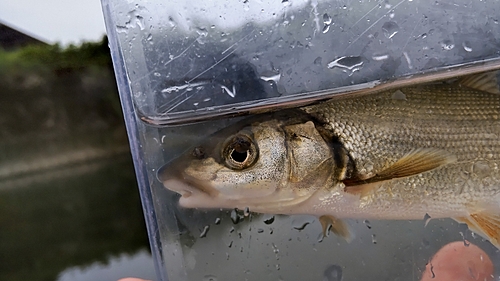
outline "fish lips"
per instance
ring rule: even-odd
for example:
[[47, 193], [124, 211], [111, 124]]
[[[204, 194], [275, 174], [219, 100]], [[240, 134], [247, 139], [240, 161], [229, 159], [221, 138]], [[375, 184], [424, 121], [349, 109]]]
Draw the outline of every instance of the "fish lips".
[[[207, 208], [212, 207], [210, 202], [216, 201], [216, 199], [220, 194], [220, 192], [205, 181], [199, 180], [184, 173], [182, 168], [177, 165], [166, 165], [158, 170], [157, 177], [159, 181], [161, 181], [166, 188], [181, 195], [179, 202], [180, 206], [188, 208], [206, 207]], [[214, 208], [218, 206], [214, 204]]]

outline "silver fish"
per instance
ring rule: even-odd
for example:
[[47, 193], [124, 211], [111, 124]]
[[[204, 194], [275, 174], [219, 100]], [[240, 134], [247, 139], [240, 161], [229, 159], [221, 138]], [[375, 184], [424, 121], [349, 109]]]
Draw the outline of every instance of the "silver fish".
[[249, 208], [252, 212], [283, 214], [307, 214], [319, 216], [325, 233], [330, 225], [333, 232], [349, 240], [352, 236], [348, 226], [341, 218], [386, 219], [406, 220], [449, 217], [466, 224], [474, 231], [490, 240], [492, 244], [500, 248], [500, 95], [495, 71], [466, 77], [459, 80], [404, 87], [396, 90], [381, 91], [353, 97], [348, 95], [342, 98], [247, 119], [215, 134], [204, 143], [160, 170], [159, 177], [165, 187], [182, 195], [179, 201], [181, 206], [191, 208]]

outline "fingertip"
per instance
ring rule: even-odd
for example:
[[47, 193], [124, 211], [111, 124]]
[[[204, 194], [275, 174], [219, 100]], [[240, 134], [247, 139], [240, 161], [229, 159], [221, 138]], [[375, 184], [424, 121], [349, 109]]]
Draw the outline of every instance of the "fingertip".
[[456, 241], [448, 244], [441, 248], [432, 258], [426, 267], [422, 277], [421, 281], [452, 281], [456, 280], [473, 281], [479, 280], [492, 281], [493, 279], [494, 266], [489, 256], [479, 247], [466, 241]]

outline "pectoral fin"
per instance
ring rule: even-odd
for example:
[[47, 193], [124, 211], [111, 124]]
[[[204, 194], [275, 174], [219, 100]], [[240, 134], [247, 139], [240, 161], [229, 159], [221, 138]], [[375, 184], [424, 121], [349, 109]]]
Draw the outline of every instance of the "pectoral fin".
[[485, 213], [477, 213], [475, 214], [471, 214], [467, 217], [463, 217], [455, 218], [458, 222], [466, 223], [471, 230], [479, 234], [490, 241], [493, 245], [500, 249], [500, 215], [497, 215]]
[[474, 89], [491, 93], [496, 94], [500, 94], [499, 84], [497, 79], [498, 71], [489, 72], [472, 75], [467, 76], [463, 78], [459, 81], [460, 85], [468, 87]]
[[330, 230], [337, 235], [343, 238], [348, 242], [352, 241], [354, 237], [348, 225], [343, 221], [330, 215], [324, 215], [319, 218], [319, 222], [321, 223], [323, 231], [323, 237], [327, 236]]
[[415, 149], [404, 156], [392, 165], [371, 177], [366, 179], [350, 178], [343, 181], [346, 186], [345, 191], [352, 194], [359, 194], [363, 196], [370, 192], [374, 188], [378, 186], [376, 183], [393, 179], [407, 177], [422, 173], [456, 161], [455, 157], [444, 150], [432, 148], [423, 148], [419, 149]]

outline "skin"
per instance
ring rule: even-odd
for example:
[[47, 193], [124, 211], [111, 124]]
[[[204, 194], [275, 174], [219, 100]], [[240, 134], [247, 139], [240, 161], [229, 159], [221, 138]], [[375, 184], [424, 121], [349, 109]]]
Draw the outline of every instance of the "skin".
[[470, 244], [466, 246], [463, 241], [458, 241], [447, 244], [436, 253], [427, 265], [422, 277], [421, 281], [490, 281], [494, 280], [493, 275], [494, 271], [494, 267], [492, 262], [488, 255], [476, 245]]

